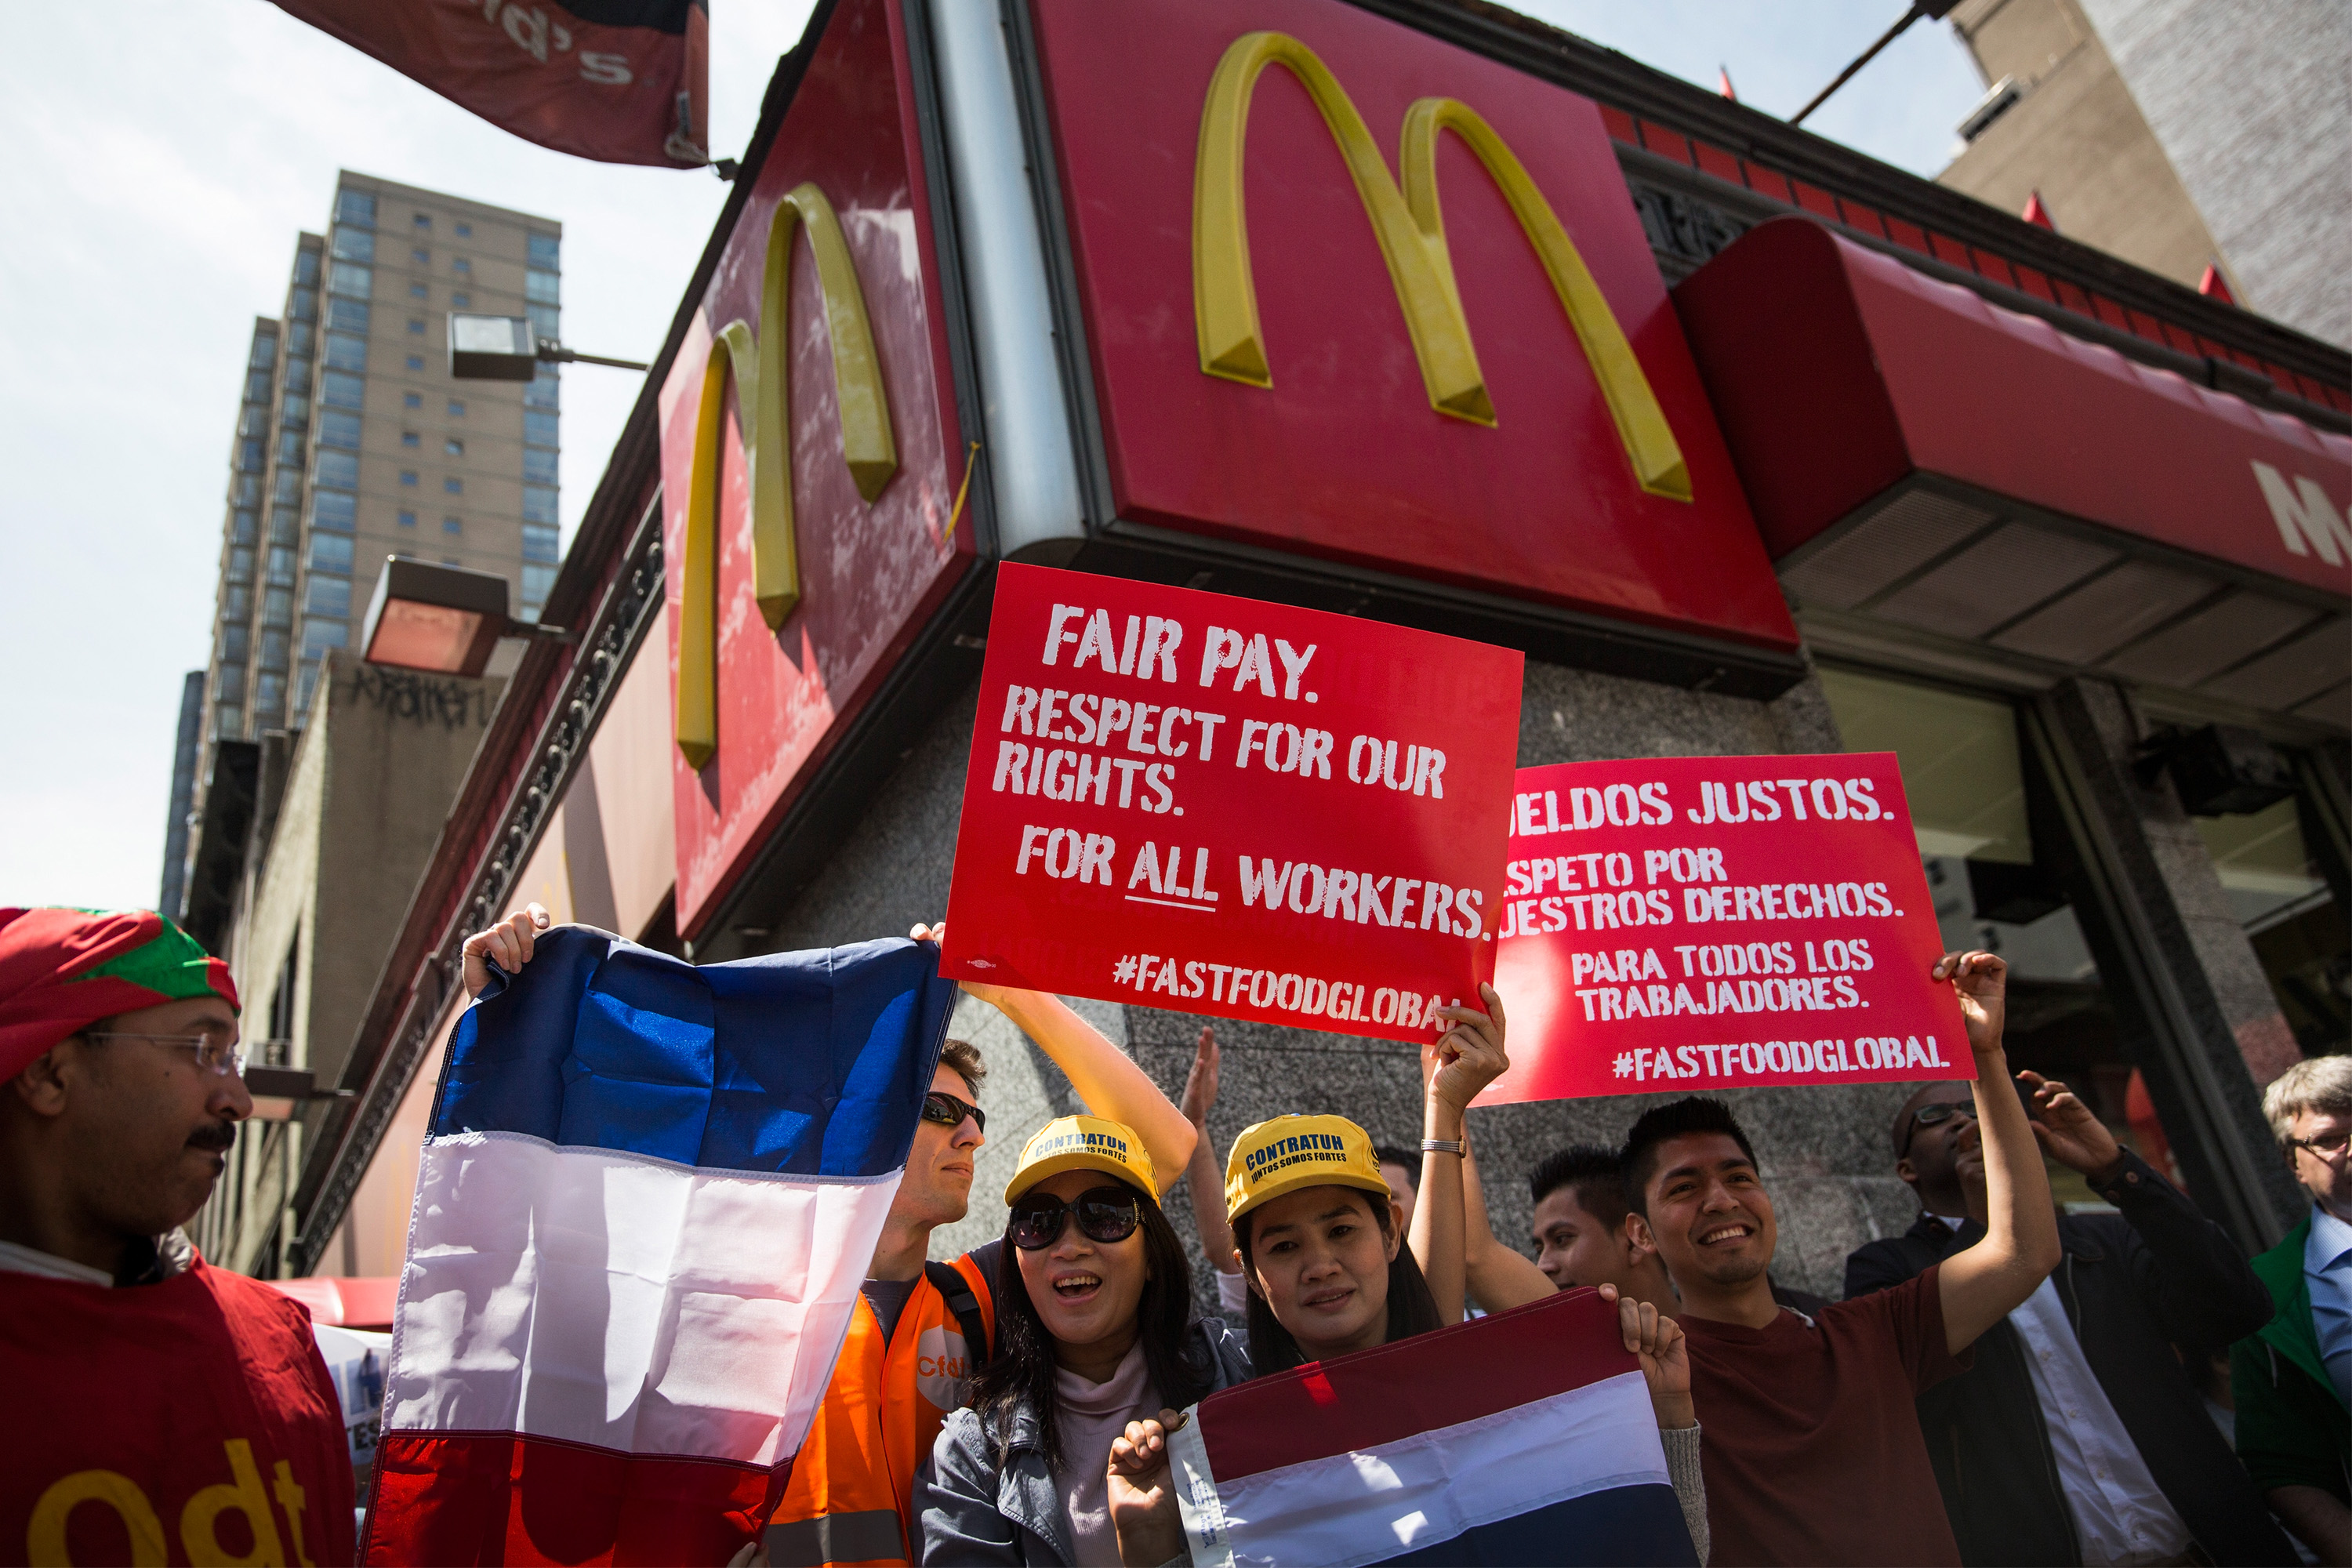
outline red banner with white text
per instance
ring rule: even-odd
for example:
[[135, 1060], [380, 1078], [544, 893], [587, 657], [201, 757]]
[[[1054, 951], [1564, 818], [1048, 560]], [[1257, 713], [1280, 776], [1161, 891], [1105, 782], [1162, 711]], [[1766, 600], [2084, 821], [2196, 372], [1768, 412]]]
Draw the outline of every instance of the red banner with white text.
[[1524, 659], [1517, 652], [1335, 614], [1088, 574], [1007, 563], [999, 573], [957, 848], [941, 973], [962, 979], [1386, 1038], [1421, 1040], [1437, 1028], [1433, 1009], [1469, 996], [1492, 972]]
[[1943, 950], [1893, 752], [1615, 760], [1518, 770], [1495, 983], [1507, 1010], [1511, 1069], [1481, 1097], [1482, 1103], [1749, 1087], [1972, 1078], [1974, 1068], [1955, 996], [1929, 975]]
[[708, 0], [275, 0], [284, 9], [517, 136], [558, 151], [604, 162], [698, 168], [708, 161]]

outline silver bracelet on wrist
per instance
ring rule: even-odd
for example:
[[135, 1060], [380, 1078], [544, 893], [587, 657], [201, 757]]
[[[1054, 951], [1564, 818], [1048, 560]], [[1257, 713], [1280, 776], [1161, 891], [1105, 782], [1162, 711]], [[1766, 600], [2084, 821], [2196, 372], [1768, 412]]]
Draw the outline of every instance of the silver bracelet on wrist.
[[1463, 1155], [1466, 1151], [1464, 1140], [1447, 1140], [1425, 1138], [1421, 1142], [1421, 1149], [1423, 1153], [1437, 1152]]

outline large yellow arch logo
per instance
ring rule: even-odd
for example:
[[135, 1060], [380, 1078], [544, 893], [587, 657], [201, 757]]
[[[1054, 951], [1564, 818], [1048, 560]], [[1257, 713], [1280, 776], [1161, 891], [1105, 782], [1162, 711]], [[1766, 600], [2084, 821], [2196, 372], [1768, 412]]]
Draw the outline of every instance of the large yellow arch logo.
[[1693, 496], [1687, 468], [1664, 413], [1620, 325], [1552, 209], [1507, 144], [1474, 110], [1454, 99], [1421, 98], [1407, 110], [1401, 141], [1402, 191], [1345, 89], [1310, 48], [1288, 35], [1262, 31], [1243, 35], [1229, 47], [1216, 68], [1204, 105], [1197, 160], [1193, 220], [1193, 278], [1202, 369], [1210, 374], [1261, 387], [1273, 384], [1258, 317], [1248, 242], [1243, 179], [1248, 112], [1256, 80], [1269, 65], [1281, 64], [1302, 84], [1339, 148], [1386, 260], [1432, 405], [1439, 414], [1493, 426], [1496, 422], [1456, 285], [1436, 186], [1435, 154], [1439, 132], [1451, 130], [1479, 160], [1500, 189], [1547, 273], [1600, 386], [1639, 485], [1647, 493], [1687, 502]]
[[805, 182], [787, 194], [774, 213], [764, 258], [760, 339], [740, 318], [722, 326], [712, 342], [697, 411], [685, 521], [675, 714], [675, 742], [690, 768], [700, 769], [716, 752], [718, 482], [726, 385], [730, 374], [737, 390], [751, 494], [754, 593], [768, 627], [780, 629], [801, 598], [794, 527], [789, 402], [790, 285], [795, 237], [805, 226], [815, 261], [831, 347], [843, 455], [857, 489], [868, 505], [877, 500], [898, 468], [888, 405], [860, 281], [835, 210], [816, 184]]

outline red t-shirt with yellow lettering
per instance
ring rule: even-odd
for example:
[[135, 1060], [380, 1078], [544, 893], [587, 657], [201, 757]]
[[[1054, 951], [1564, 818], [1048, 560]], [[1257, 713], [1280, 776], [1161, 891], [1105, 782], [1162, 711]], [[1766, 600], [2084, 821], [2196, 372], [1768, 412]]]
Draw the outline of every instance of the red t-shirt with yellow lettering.
[[119, 1289], [0, 1271], [0, 1384], [10, 1415], [0, 1426], [0, 1564], [72, 1563], [346, 1564], [354, 1559], [353, 1479], [340, 1403], [303, 1308], [267, 1286], [196, 1260], [185, 1272], [157, 1283]]
[[1711, 1565], [1853, 1563], [1958, 1565], [1960, 1560], [1915, 1410], [1916, 1394], [1969, 1366], [1968, 1352], [1955, 1358], [1947, 1348], [1937, 1266], [1899, 1286], [1827, 1307], [1815, 1321], [1787, 1308], [1761, 1330], [1685, 1316], [1712, 1539]]

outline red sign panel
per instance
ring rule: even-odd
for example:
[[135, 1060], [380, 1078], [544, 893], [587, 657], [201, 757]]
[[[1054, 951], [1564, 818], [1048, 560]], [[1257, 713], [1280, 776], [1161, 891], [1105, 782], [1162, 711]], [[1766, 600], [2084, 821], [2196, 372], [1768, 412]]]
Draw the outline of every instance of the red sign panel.
[[1512, 1068], [1482, 1096], [1482, 1103], [1747, 1087], [1973, 1078], [1975, 1071], [1956, 999], [1928, 974], [1943, 950], [1893, 752], [1610, 761], [1519, 770], [1495, 984], [1507, 1008]]
[[1798, 644], [1595, 104], [1563, 89], [1336, 0], [1034, 0], [1034, 11], [1113, 491], [1118, 515], [1776, 650]]
[[833, 12], [660, 395], [667, 586], [677, 745], [674, 761], [677, 927], [688, 937], [766, 838], [803, 783], [971, 560], [972, 542], [953, 511], [966, 458], [953, 403], [944, 320], [900, 7], [885, 0], [844, 0]]
[[625, 5], [559, 0], [276, 0], [280, 7], [512, 133], [546, 147], [595, 160], [623, 163], [698, 167], [708, 162], [707, 0], [642, 0]]
[[1082, 574], [1010, 564], [1000, 569], [958, 841], [941, 973], [963, 979], [1387, 1038], [1428, 1038], [1434, 1008], [1470, 996], [1490, 974], [1524, 661], [1517, 652], [1342, 616]]

